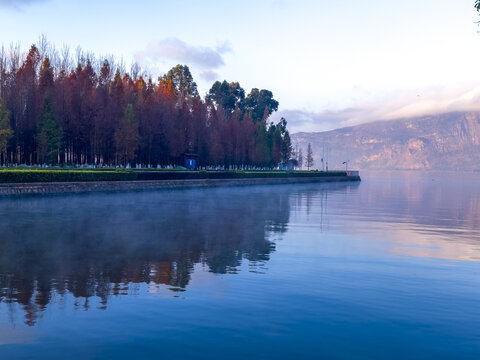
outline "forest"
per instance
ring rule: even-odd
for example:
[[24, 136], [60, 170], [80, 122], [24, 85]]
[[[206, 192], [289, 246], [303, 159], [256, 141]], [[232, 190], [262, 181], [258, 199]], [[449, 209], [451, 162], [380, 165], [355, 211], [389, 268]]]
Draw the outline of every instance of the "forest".
[[59, 53], [44, 39], [32, 47], [23, 55], [18, 46], [0, 47], [0, 164], [98, 166], [136, 166], [161, 167], [183, 165], [184, 154], [195, 154], [199, 167], [237, 169], [274, 168], [287, 163], [292, 156], [292, 146], [286, 120], [282, 118], [276, 125], [268, 120], [270, 116], [279, 106], [270, 90], [253, 89], [247, 94], [238, 82], [216, 81], [205, 96], [201, 97], [188, 66], [179, 64], [155, 80], [135, 64], [128, 73], [122, 64], [116, 64], [112, 58], [96, 59], [94, 55], [77, 49], [75, 57], [66, 46]]

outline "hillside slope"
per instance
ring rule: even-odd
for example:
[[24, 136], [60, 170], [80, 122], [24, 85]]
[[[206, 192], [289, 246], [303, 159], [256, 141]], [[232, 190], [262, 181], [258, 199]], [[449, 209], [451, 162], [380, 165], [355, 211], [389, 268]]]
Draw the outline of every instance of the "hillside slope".
[[480, 170], [480, 113], [449, 113], [417, 118], [375, 122], [326, 132], [308, 133], [298, 133], [292, 135], [293, 143], [297, 143], [305, 155], [307, 144], [311, 143], [314, 154], [315, 162], [314, 168], [322, 169], [321, 160], [323, 149], [328, 149], [328, 160], [330, 169], [341, 169], [343, 161], [350, 160], [349, 168], [364, 169], [417, 169]]

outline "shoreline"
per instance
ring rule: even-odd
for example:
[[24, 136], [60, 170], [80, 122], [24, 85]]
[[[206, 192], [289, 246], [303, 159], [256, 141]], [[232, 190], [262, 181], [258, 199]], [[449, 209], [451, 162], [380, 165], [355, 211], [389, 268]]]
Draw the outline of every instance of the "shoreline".
[[361, 181], [360, 176], [356, 176], [303, 177], [267, 178], [216, 179], [190, 179], [168, 180], [148, 180], [126, 181], [99, 181], [77, 182], [7, 183], [0, 183], [0, 196], [57, 194], [78, 193], [131, 191], [191, 188], [240, 186], [289, 184], [302, 183], [348, 182], [356, 182]]

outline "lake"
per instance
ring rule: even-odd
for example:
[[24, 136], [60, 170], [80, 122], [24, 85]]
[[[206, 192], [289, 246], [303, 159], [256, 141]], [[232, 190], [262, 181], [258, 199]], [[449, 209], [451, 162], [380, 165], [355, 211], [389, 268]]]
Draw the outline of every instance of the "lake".
[[362, 174], [362, 183], [311, 184], [193, 189], [116, 193], [0, 198], [0, 359], [297, 359], [480, 359], [480, 174], [392, 172]]

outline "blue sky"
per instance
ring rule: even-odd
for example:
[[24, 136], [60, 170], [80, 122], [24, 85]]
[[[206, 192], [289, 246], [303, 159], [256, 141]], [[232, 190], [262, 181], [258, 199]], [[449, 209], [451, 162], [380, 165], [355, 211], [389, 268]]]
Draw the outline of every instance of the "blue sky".
[[293, 132], [323, 130], [374, 120], [454, 110], [472, 110], [480, 108], [480, 80], [476, 68], [480, 61], [480, 28], [475, 22], [480, 19], [473, 7], [474, 0], [406, 0], [395, 2], [380, 0], [264, 0], [228, 1], [150, 0], [122, 1], [0, 0], [0, 44], [19, 43], [24, 51], [43, 34], [60, 49], [66, 43], [73, 49], [79, 46], [98, 55], [111, 54], [129, 64], [136, 60], [155, 77], [178, 63], [189, 64], [202, 93], [206, 93], [214, 80], [238, 81], [248, 91], [253, 87], [270, 89], [280, 103], [279, 116], [285, 115]]

